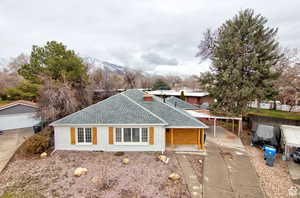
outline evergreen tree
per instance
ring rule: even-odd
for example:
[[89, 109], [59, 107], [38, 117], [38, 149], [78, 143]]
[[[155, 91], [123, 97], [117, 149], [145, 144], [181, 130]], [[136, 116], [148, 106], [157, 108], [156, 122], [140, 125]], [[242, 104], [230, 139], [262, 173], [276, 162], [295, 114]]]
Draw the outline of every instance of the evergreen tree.
[[46, 43], [46, 45], [41, 47], [37, 46], [33, 46], [32, 51], [30, 57], [29, 63], [22, 65], [18, 72], [21, 75], [27, 80], [33, 83], [41, 84], [41, 77], [45, 77], [49, 79], [58, 81], [59, 82], [71, 82], [73, 85], [87, 81], [88, 77], [87, 72], [87, 68], [82, 59], [78, 56], [77, 56], [73, 50], [67, 50], [66, 46], [61, 43], [55, 41], [51, 41]]
[[180, 99], [184, 101], [185, 101], [185, 98], [184, 91], [181, 91]]
[[158, 81], [157, 79], [153, 85], [152, 90], [170, 90], [171, 88], [166, 82], [161, 79], [158, 79]]
[[208, 57], [212, 60], [211, 71], [203, 75], [201, 81], [206, 87], [209, 92], [216, 100], [210, 107], [216, 113], [227, 113], [235, 115], [244, 115], [247, 111], [247, 105], [256, 99], [260, 100], [264, 99], [268, 96], [273, 85], [273, 80], [277, 78], [278, 74], [272, 71], [272, 67], [277, 63], [281, 56], [278, 48], [279, 44], [276, 40], [277, 29], [266, 27], [267, 19], [259, 14], [255, 15], [253, 9], [247, 9], [240, 12], [230, 20], [228, 20], [215, 32], [208, 31], [205, 35], [204, 39], [199, 46], [200, 51], [198, 55], [202, 57]]

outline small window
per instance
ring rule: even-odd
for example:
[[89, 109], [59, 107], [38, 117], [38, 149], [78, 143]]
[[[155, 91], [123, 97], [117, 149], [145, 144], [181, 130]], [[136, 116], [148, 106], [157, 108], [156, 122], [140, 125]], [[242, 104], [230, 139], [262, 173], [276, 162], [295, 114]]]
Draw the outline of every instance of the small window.
[[78, 143], [84, 143], [84, 129], [82, 128], [78, 128]]
[[122, 142], [122, 129], [120, 128], [116, 128], [116, 142]]
[[87, 143], [91, 143], [92, 141], [92, 139], [91, 128], [85, 128], [85, 136], [86, 138], [85, 142]]
[[131, 138], [131, 128], [124, 128], [124, 142], [131, 142], [132, 141]]
[[142, 128], [142, 142], [148, 142], [148, 128]]

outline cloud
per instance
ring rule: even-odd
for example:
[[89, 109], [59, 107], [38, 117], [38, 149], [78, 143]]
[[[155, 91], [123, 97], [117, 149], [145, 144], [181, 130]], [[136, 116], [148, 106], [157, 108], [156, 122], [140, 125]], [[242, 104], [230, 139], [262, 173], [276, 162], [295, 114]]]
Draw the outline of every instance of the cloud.
[[279, 27], [278, 38], [282, 47], [300, 48], [299, 29], [300, 23], [299, 0], [280, 1], [268, 0], [263, 1], [259, 0], [246, 1], [234, 0], [221, 1], [217, 0], [191, 0], [187, 3], [180, 0], [149, 0], [145, 1], [129, 0], [125, 3], [121, 0], [104, 0], [100, 1], [94, 0], [87, 2], [80, 0], [72, 0], [72, 4], [68, 1], [54, 0], [50, 1], [30, 0], [23, 1], [15, 0], [1, 0], [0, 9], [0, 58], [15, 57], [22, 53], [30, 53], [32, 45], [42, 45], [51, 40], [56, 40], [64, 43], [68, 48], [73, 49], [82, 56], [89, 56], [119, 64], [155, 72], [165, 72], [168, 68], [171, 73], [175, 68], [184, 73], [198, 73], [202, 67], [198, 64], [199, 60], [195, 58], [197, 47], [202, 37], [202, 33], [208, 28], [216, 28], [233, 16], [241, 9], [251, 8], [269, 19], [268, 26]]
[[163, 57], [160, 55], [156, 53], [146, 53], [148, 54], [144, 54], [141, 56], [142, 60], [143, 60], [150, 64], [159, 65], [177, 65], [178, 63], [178, 61], [174, 58], [169, 58]]

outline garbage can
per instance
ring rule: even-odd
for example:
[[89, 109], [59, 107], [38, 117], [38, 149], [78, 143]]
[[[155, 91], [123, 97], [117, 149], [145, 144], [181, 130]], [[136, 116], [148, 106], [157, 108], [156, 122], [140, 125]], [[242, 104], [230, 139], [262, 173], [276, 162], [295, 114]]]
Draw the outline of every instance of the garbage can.
[[264, 158], [266, 161], [266, 165], [271, 166], [273, 166], [273, 164], [275, 160], [276, 152], [276, 148], [275, 148], [271, 146], [265, 146], [263, 147], [264, 153]]

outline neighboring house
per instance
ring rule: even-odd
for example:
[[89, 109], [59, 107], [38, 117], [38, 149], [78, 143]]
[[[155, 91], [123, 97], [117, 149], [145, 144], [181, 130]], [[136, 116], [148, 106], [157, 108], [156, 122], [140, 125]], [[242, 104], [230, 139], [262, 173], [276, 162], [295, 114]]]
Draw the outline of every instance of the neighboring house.
[[1, 106], [0, 107], [0, 130], [6, 130], [24, 128], [31, 127], [39, 123], [40, 119], [36, 117], [36, 113], [39, 109], [38, 105], [35, 103], [28, 101], [20, 100]]
[[203, 149], [204, 145], [204, 129], [208, 128], [207, 126], [184, 111], [167, 102], [164, 102], [161, 98], [150, 95], [142, 91], [133, 89], [118, 94], [65, 117], [50, 124], [54, 127], [55, 135], [55, 149], [60, 150], [91, 150], [114, 151], [165, 151], [166, 145], [187, 144], [194, 144]]
[[172, 105], [177, 108], [180, 108], [184, 110], [198, 110], [200, 109], [196, 106], [186, 102], [174, 96], [172, 96], [164, 100], [169, 104]]
[[[201, 106], [203, 104], [209, 104], [213, 102], [213, 99], [210, 95], [209, 97], [209, 93], [205, 92], [196, 92], [184, 91], [185, 101], [189, 103], [197, 106]], [[179, 98], [180, 98], [181, 94], [181, 91], [167, 90], [158, 90], [154, 91], [148, 91], [149, 94], [154, 95], [161, 97], [168, 97], [173, 96]]]

